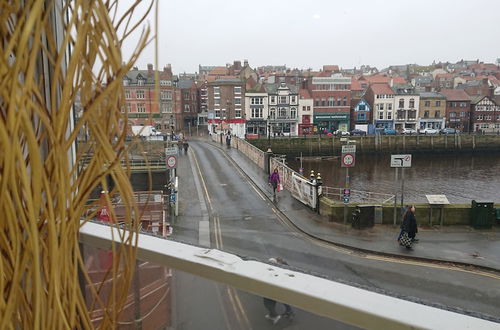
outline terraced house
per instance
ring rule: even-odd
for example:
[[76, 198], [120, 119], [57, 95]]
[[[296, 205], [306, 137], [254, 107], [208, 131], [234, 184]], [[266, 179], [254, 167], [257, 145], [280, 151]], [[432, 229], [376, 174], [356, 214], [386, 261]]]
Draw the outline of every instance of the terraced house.
[[479, 96], [471, 99], [471, 112], [473, 120], [473, 132], [496, 133], [500, 133], [500, 105], [493, 99], [487, 96]]
[[417, 127], [420, 129], [429, 128], [437, 129], [441, 129], [445, 127], [446, 119], [446, 98], [442, 94], [435, 92], [421, 92], [420, 95], [420, 103], [419, 110], [418, 123]]

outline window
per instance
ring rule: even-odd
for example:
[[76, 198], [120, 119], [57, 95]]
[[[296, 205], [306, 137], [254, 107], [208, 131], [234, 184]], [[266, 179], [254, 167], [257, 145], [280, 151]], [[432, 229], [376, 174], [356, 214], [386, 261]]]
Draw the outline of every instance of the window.
[[440, 111], [435, 111], [435, 118], [440, 118], [441, 116], [440, 115]]
[[392, 103], [388, 103], [386, 104], [387, 108], [388, 111], [392, 111]]
[[437, 106], [441, 106], [441, 101], [436, 101], [435, 104]]
[[455, 118], [456, 116], [456, 112], [450, 112], [450, 118]]
[[125, 99], [130, 99], [131, 95], [130, 91], [129, 90], [125, 90]]
[[429, 107], [430, 105], [430, 101], [425, 101], [424, 104], [424, 106]]
[[287, 114], [287, 109], [283, 107], [282, 106], [279, 110], [279, 117], [282, 118], [286, 118]]
[[280, 96], [279, 99], [279, 103], [282, 104], [286, 104], [287, 102], [287, 97], [285, 96]]
[[347, 98], [348, 97], [344, 96], [343, 101], [343, 106], [347, 106]]
[[404, 99], [399, 99], [399, 108], [404, 108]]
[[263, 116], [262, 109], [260, 108], [253, 108], [251, 113], [251, 117], [254, 118], [262, 118]]
[[476, 119], [479, 120], [483, 120], [484, 116], [482, 115], [477, 115]]
[[216, 95], [220, 94], [220, 87], [216, 86], [213, 87], [214, 95]]
[[465, 112], [460, 112], [460, 117], [463, 117], [461, 118], [465, 117]]
[[484, 118], [484, 120], [489, 121], [491, 121], [491, 115], [485, 115]]
[[140, 78], [138, 80], [138, 84], [139, 86], [143, 86], [144, 84], [144, 79]]
[[366, 120], [366, 114], [364, 113], [359, 113], [357, 116], [357, 120], [359, 121], [363, 121]]
[[251, 104], [254, 105], [262, 105], [263, 103], [263, 98], [257, 97], [252, 97], [251, 100]]
[[128, 111], [130, 114], [131, 110], [131, 104], [129, 103], [126, 104], [127, 109], [127, 113]]
[[[311, 107], [309, 106], [307, 106], [307, 111], [310, 111], [311, 109]], [[500, 114], [499, 116], [499, 121], [500, 119]]]
[[460, 105], [460, 107], [466, 107], [466, 102], [461, 102]]
[[220, 118], [221, 111], [219, 110], [215, 110], [215, 118]]
[[358, 107], [358, 111], [365, 111], [366, 109], [366, 108], [365, 104], [360, 104]]
[[306, 110], [306, 106], [303, 106], [302, 109], [303, 112], [307, 111]]
[[144, 103], [138, 103], [137, 106], [137, 112], [142, 113], [146, 112], [145, 106]]
[[384, 110], [384, 104], [383, 103], [379, 103], [378, 105], [377, 103], [377, 110]]
[[450, 106], [452, 107], [456, 107], [457, 106], [457, 102], [450, 102]]
[[216, 106], [220, 106], [220, 98], [216, 97], [218, 98], [214, 98], [214, 105]]
[[183, 91], [183, 99], [185, 100], [189, 100], [190, 98], [190, 96], [189, 91]]
[[160, 80], [160, 86], [171, 86], [171, 81], [167, 80]]
[[190, 108], [189, 104], [185, 104], [184, 107], [184, 112], [190, 112]]
[[315, 106], [320, 106], [320, 100], [319, 99], [315, 99]]
[[270, 107], [270, 112], [269, 116], [271, 119], [275, 119], [276, 113], [276, 108], [272, 107], [271, 109]]
[[334, 104], [335, 102], [333, 97], [329, 97], [328, 100], [328, 106], [332, 107], [332, 106], [336, 105]]
[[275, 104], [276, 103], [276, 99], [275, 96], [271, 96], [270, 99], [271, 104]]
[[242, 113], [241, 109], [235, 109], [235, 118], [241, 118]]
[[494, 126], [494, 128], [500, 128], [500, 124], [496, 123]]
[[383, 112], [379, 112], [378, 114], [378, 118], [379, 120], [383, 120], [384, 118], [384, 113]]
[[234, 104], [237, 105], [241, 105], [241, 98], [235, 98], [234, 100]]
[[293, 104], [296, 104], [296, 96], [289, 96], [291, 97], [291, 101], [289, 101]]
[[429, 111], [424, 111], [424, 118], [429, 118]]
[[234, 94], [241, 94], [241, 87], [239, 86], [235, 86], [234, 89]]
[[321, 105], [324, 106], [326, 106], [326, 100], [324, 99], [321, 100]]
[[168, 111], [168, 104], [166, 103], [161, 103], [160, 105], [160, 109], [161, 113], [167, 113]]
[[144, 90], [137, 90], [136, 93], [136, 98], [139, 99], [144, 99]]
[[487, 123], [482, 123], [480, 126], [481, 129], [488, 129], [489, 128], [489, 124]]
[[387, 118], [388, 120], [392, 120], [392, 112], [387, 112]]
[[125, 86], [129, 86], [129, 82], [130, 83], [128, 79], [123, 79], [123, 85]]
[[341, 99], [339, 96], [337, 99], [337, 106], [341, 106]]
[[297, 116], [297, 108], [293, 107], [291, 107], [290, 112], [290, 118], [295, 119]]

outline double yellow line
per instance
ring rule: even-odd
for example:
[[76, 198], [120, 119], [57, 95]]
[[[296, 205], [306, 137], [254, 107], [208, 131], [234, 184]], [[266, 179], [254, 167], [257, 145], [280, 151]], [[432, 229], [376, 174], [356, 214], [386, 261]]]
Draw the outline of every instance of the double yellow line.
[[[233, 311], [233, 315], [235, 315], [238, 323], [238, 328], [245, 329], [252, 329], [251, 325], [246, 312], [236, 291], [233, 287], [226, 285], [225, 287], [227, 295], [230, 301], [230, 306]], [[212, 220], [216, 248], [223, 251], [223, 246], [222, 231], [220, 223], [220, 218], [218, 215], [214, 215], [209, 218]], [[208, 202], [209, 213], [213, 215], [213, 207], [207, 187], [206, 183], [203, 176], [195, 153], [191, 147], [190, 151], [195, 161], [196, 169], [203, 187], [204, 192]], [[224, 314], [224, 318], [228, 329], [231, 329], [227, 315]], [[259, 193], [262, 199], [265, 200], [263, 196]], [[223, 308], [225, 314], [226, 310]]]

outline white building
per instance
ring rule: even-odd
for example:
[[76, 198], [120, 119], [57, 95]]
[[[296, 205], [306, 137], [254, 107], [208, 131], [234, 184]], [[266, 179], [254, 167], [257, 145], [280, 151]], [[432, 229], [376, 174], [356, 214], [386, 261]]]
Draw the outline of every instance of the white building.
[[286, 136], [297, 135], [298, 123], [298, 116], [299, 96], [295, 86], [288, 85], [284, 82], [280, 82], [279, 84], [266, 85], [265, 88], [268, 93], [269, 103], [269, 112], [268, 121], [270, 125], [271, 134], [276, 135], [282, 135]]
[[268, 93], [263, 89], [260, 91], [248, 91], [245, 96], [245, 108], [246, 130], [246, 138], [254, 138], [265, 137], [267, 134], [267, 119], [269, 115], [268, 106]]
[[300, 89], [299, 92], [298, 122], [297, 129], [297, 135], [311, 135], [314, 133], [313, 126], [314, 100], [307, 89]]
[[408, 128], [417, 129], [417, 116], [419, 112], [420, 96], [415, 91], [414, 87], [408, 84], [403, 85], [396, 85], [393, 87], [394, 95], [394, 103], [395, 115], [394, 128], [397, 130], [401, 130], [404, 128]]

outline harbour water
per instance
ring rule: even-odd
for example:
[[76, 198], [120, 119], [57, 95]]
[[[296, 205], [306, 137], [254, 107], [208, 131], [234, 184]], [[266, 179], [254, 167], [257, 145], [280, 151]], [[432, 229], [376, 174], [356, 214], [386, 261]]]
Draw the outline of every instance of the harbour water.
[[[451, 203], [469, 203], [473, 200], [485, 202], [500, 202], [500, 152], [495, 154], [429, 155], [419, 154], [413, 155], [412, 167], [404, 169], [404, 196], [405, 202], [426, 202], [425, 194], [445, 194]], [[391, 194], [395, 194], [395, 185], [399, 196], [401, 189], [401, 169], [398, 175], [398, 182], [395, 184], [395, 169], [390, 167], [390, 155], [376, 156], [365, 155], [356, 157], [355, 167], [349, 169], [351, 189]], [[344, 187], [346, 173], [345, 168], [341, 168], [340, 158], [325, 160], [302, 159], [305, 176], [309, 175], [310, 171], [320, 172], [325, 186], [336, 187]], [[286, 162], [290, 167], [298, 171], [300, 167], [300, 159], [291, 159]]]

